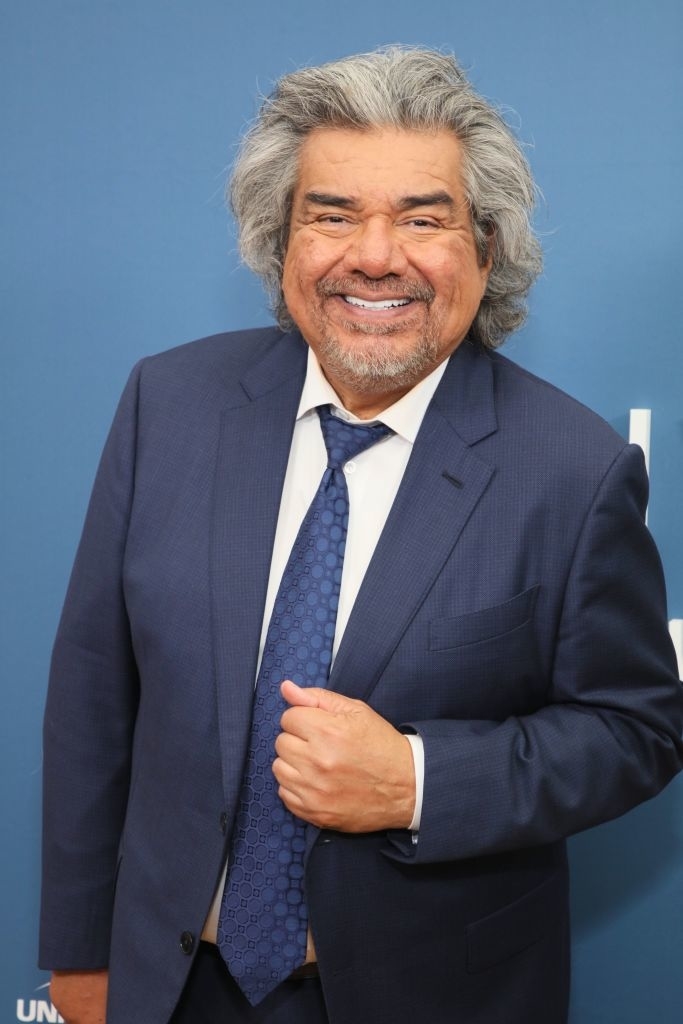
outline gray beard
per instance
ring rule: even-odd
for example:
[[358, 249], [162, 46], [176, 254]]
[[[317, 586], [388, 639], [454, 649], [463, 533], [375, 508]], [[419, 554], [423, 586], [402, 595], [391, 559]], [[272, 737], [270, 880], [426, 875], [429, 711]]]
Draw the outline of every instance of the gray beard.
[[[367, 278], [362, 274], [336, 279], [326, 279], [318, 283], [317, 290], [321, 304], [318, 310], [321, 361], [335, 379], [345, 386], [360, 393], [375, 394], [412, 387], [427, 375], [438, 363], [439, 341], [439, 323], [432, 318], [431, 306], [435, 296], [432, 288], [425, 283], [395, 278], [391, 274], [380, 280]], [[397, 353], [391, 343], [391, 336], [406, 330], [406, 324], [360, 324], [354, 321], [345, 322], [342, 327], [360, 338], [366, 336], [369, 343], [365, 346], [348, 348], [341, 344], [325, 315], [323, 305], [326, 297], [352, 291], [360, 278], [365, 288], [378, 293], [409, 297], [426, 303], [428, 311], [427, 320], [413, 350]]]
[[370, 393], [411, 388], [428, 374], [437, 365], [438, 359], [437, 331], [428, 328], [420, 335], [414, 348], [409, 351], [397, 353], [391, 344], [391, 335], [398, 332], [390, 325], [375, 325], [364, 327], [355, 324], [345, 326], [359, 335], [365, 335], [374, 339], [374, 344], [356, 348], [348, 348], [326, 327], [321, 333], [319, 344], [320, 361], [336, 380], [355, 391]]

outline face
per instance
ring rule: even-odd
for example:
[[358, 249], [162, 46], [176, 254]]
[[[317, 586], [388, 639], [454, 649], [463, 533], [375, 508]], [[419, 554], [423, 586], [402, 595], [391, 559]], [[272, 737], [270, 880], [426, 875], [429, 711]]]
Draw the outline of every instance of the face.
[[370, 418], [399, 398], [453, 352], [467, 334], [487, 285], [490, 264], [480, 265], [461, 176], [461, 146], [450, 132], [427, 133], [389, 129], [363, 132], [343, 129], [319, 129], [310, 134], [302, 148], [283, 275], [283, 291], [287, 308], [347, 409]]

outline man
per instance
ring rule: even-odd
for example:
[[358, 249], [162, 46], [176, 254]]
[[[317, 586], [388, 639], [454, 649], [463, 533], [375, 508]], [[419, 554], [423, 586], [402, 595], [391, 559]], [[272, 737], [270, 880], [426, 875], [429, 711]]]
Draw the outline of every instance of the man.
[[568, 995], [567, 835], [618, 815], [658, 792], [682, 766], [683, 698], [668, 637], [661, 567], [643, 520], [647, 488], [642, 456], [593, 414], [492, 351], [524, 318], [524, 298], [541, 265], [529, 223], [534, 188], [521, 150], [496, 112], [473, 91], [451, 58], [429, 51], [392, 48], [287, 75], [266, 103], [238, 158], [231, 191], [245, 259], [271, 290], [281, 327], [213, 337], [143, 361], [131, 376], [104, 452], [58, 635], [46, 714], [44, 890], [41, 964], [54, 970], [53, 997], [68, 1023], [103, 1021], [113, 1024], [256, 1021], [260, 1022], [558, 1024], [566, 1020]]

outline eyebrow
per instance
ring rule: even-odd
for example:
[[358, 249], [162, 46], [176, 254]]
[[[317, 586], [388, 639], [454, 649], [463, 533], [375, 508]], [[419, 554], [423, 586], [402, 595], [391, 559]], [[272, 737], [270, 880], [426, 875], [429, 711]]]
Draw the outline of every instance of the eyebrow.
[[[399, 200], [397, 205], [399, 210], [406, 211], [417, 208], [441, 205], [455, 208], [454, 198], [442, 189], [431, 193], [411, 195], [406, 195]], [[304, 197], [305, 201], [313, 205], [345, 209], [353, 209], [357, 207], [357, 201], [352, 198], [324, 192], [308, 191]]]
[[403, 196], [398, 205], [401, 210], [408, 210], [420, 207], [424, 207], [438, 205], [444, 205], [452, 208], [456, 205], [451, 195], [442, 189], [434, 192], [423, 194]]
[[305, 201], [314, 205], [327, 206], [344, 209], [352, 209], [358, 204], [351, 198], [328, 193], [310, 191], [305, 193], [304, 197]]

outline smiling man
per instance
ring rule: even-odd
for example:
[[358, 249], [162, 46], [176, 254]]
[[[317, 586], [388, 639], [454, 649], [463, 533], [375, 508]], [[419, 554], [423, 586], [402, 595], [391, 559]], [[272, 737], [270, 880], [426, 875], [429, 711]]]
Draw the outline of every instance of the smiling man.
[[535, 190], [521, 149], [496, 111], [473, 91], [452, 58], [436, 52], [395, 47], [284, 76], [244, 140], [230, 187], [245, 261], [265, 280], [280, 326], [213, 337], [142, 361], [131, 375], [103, 455], [57, 638], [45, 722], [45, 826], [41, 964], [53, 970], [52, 996], [68, 1024], [396, 1024], [564, 1024], [568, 1018], [569, 950], [566, 836], [621, 814], [658, 792], [682, 766], [683, 699], [668, 634], [661, 566], [643, 519], [648, 487], [641, 454], [592, 413], [494, 351], [525, 318], [525, 297], [541, 267], [539, 248], [528, 223]]
[[465, 339], [486, 289], [491, 262], [488, 252], [483, 261], [475, 243], [470, 210], [462, 180], [462, 152], [459, 140], [446, 130], [412, 131], [388, 127], [360, 132], [340, 127], [313, 130], [301, 148], [298, 180], [294, 194], [282, 285], [288, 311], [322, 364], [325, 375], [349, 411], [363, 417], [377, 415], [435, 369]]

